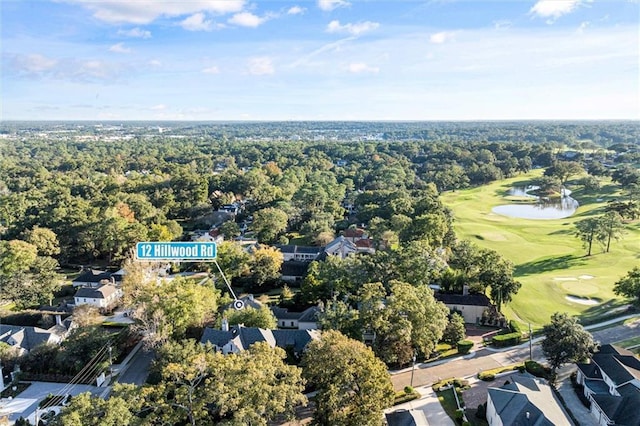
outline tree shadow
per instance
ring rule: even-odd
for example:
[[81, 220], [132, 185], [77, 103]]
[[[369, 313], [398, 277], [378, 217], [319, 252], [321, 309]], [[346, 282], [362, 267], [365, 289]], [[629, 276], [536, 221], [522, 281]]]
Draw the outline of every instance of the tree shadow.
[[555, 270], [567, 269], [571, 267], [584, 265], [587, 263], [587, 259], [583, 256], [569, 255], [564, 255], [566, 256], [555, 257], [536, 260], [515, 266], [514, 276], [524, 276], [552, 271]]

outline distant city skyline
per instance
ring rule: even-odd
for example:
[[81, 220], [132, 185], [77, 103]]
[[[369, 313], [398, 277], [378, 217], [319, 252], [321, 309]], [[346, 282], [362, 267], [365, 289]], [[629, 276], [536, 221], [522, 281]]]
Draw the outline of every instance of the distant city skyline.
[[293, 2], [228, 0], [157, 1], [149, 0], [97, 0], [5, 1], [1, 3], [2, 58], [0, 120], [404, 120], [451, 120], [640, 119], [639, 0], [570, 0], [470, 1], [455, 0], [369, 1], [326, 0]]

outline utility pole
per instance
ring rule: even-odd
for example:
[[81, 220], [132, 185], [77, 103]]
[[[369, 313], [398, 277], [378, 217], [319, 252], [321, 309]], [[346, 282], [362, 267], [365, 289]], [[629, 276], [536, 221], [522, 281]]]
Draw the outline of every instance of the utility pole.
[[529, 359], [532, 360], [532, 342], [533, 336], [532, 334], [531, 323], [527, 324], [529, 325]]
[[413, 357], [412, 360], [413, 362], [411, 376], [410, 386], [413, 387], [413, 381], [415, 368], [415, 364], [417, 356], [416, 352], [414, 351]]
[[108, 348], [109, 354], [109, 358], [110, 380], [111, 380], [113, 376], [112, 358], [112, 348], [110, 345]]

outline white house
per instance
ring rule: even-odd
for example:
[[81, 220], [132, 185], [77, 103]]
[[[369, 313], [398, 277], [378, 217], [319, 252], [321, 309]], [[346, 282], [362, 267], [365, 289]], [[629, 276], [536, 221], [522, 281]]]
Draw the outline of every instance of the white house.
[[111, 284], [106, 284], [96, 288], [88, 287], [82, 287], [75, 293], [74, 300], [76, 306], [87, 304], [100, 308], [107, 309], [116, 305], [122, 296], [122, 291]]
[[598, 424], [602, 426], [611, 425], [640, 425], [640, 373], [640, 361], [632, 352], [613, 345], [604, 345], [592, 357], [589, 363], [579, 363], [576, 380], [583, 388], [584, 395], [591, 403], [590, 410]]
[[278, 328], [283, 329], [313, 330], [318, 328], [317, 321], [317, 316], [319, 309], [314, 306], [309, 308], [308, 308], [302, 312], [290, 312], [287, 308], [272, 307], [271, 309], [277, 320]]

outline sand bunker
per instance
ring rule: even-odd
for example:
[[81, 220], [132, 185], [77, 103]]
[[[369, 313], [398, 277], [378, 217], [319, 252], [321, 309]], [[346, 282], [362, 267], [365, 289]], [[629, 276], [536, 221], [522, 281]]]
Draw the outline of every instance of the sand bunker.
[[564, 297], [571, 302], [586, 305], [597, 305], [601, 303], [599, 300], [579, 297], [569, 295]]
[[591, 275], [581, 275], [577, 278], [584, 280], [590, 280], [596, 277], [593, 276]]
[[552, 279], [555, 281], [576, 281], [579, 279], [572, 277], [556, 277]]

